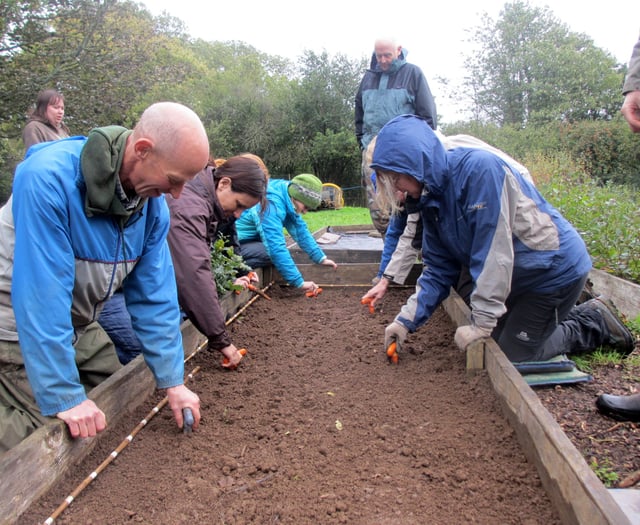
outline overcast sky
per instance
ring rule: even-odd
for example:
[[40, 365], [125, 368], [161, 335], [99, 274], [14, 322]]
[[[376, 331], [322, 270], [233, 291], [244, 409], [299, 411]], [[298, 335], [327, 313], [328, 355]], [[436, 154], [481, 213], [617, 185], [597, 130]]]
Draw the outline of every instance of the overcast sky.
[[[285, 0], [144, 0], [143, 2], [155, 16], [164, 11], [184, 21], [191, 35], [208, 40], [237, 40], [246, 42], [260, 51], [297, 59], [306, 49], [318, 52], [343, 53], [352, 58], [370, 57], [376, 36], [395, 35], [408, 53], [408, 60], [422, 68], [434, 94], [443, 122], [452, 122], [461, 117], [460, 108], [438, 96], [437, 76], [448, 78], [454, 85], [459, 84], [463, 76], [463, 57], [468, 51], [468, 30], [480, 25], [480, 15], [486, 12], [495, 20], [505, 4], [505, 0], [465, 0], [430, 2], [395, 2], [391, 0], [325, 0], [321, 2], [309, 2]], [[616, 0], [585, 2], [570, 0], [545, 1], [529, 0], [531, 6], [549, 6], [554, 15], [574, 32], [585, 33], [594, 40], [595, 45], [609, 52], [620, 62], [627, 62], [640, 33], [640, 2], [633, 0]]]

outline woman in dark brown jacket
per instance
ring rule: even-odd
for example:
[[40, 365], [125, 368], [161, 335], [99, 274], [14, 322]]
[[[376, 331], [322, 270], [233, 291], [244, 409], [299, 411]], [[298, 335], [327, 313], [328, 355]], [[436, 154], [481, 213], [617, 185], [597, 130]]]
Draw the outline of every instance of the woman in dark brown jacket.
[[40, 92], [37, 98], [35, 107], [29, 118], [29, 119], [23, 130], [22, 136], [24, 145], [26, 150], [34, 144], [58, 140], [63, 138], [67, 138], [71, 135], [68, 128], [63, 121], [65, 109], [64, 96], [54, 89], [47, 89]]
[[[261, 203], [264, 207], [268, 173], [261, 160], [253, 155], [246, 154], [231, 157], [217, 167], [208, 166], [186, 185], [179, 199], [167, 196], [171, 219], [170, 231], [167, 237], [174, 264], [180, 305], [185, 314], [198, 330], [208, 337], [208, 348], [213, 351], [220, 351], [226, 357], [223, 366], [234, 369], [243, 357], [231, 341], [226, 329], [225, 318], [219, 303], [216, 285], [211, 269], [211, 245], [216, 239], [219, 232], [224, 231], [228, 240], [237, 246], [234, 223], [244, 210]], [[237, 278], [235, 283], [244, 287], [251, 283], [247, 275]]]
[[[243, 356], [232, 342], [226, 329], [225, 317], [219, 302], [217, 289], [211, 267], [211, 247], [220, 233], [224, 233], [228, 243], [237, 246], [237, 237], [235, 233], [235, 221], [244, 210], [259, 203], [264, 207], [268, 172], [261, 158], [251, 154], [241, 154], [217, 163], [212, 160], [208, 166], [187, 183], [178, 199], [166, 195], [171, 217], [170, 228], [167, 238], [174, 266], [180, 306], [184, 313], [194, 326], [208, 338], [208, 348], [212, 351], [219, 351], [224, 355], [223, 368], [235, 369]], [[140, 353], [141, 348], [131, 329], [126, 308], [121, 294], [116, 293], [103, 309], [99, 322], [115, 343], [121, 362], [126, 363]], [[246, 287], [251, 283], [248, 275], [236, 278], [235, 284]]]

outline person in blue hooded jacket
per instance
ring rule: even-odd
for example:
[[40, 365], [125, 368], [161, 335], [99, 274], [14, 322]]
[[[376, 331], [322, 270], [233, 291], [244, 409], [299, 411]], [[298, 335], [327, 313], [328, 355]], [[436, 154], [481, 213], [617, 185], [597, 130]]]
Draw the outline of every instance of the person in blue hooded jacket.
[[423, 117], [433, 129], [437, 129], [437, 118], [436, 105], [425, 76], [419, 67], [407, 61], [408, 51], [399, 45], [395, 37], [379, 37], [375, 41], [369, 69], [364, 74], [355, 97], [355, 133], [362, 155], [362, 185], [365, 189], [372, 222], [384, 239], [389, 219], [388, 210], [380, 209], [377, 205], [375, 197], [375, 188], [371, 179], [372, 171], [369, 166], [368, 146], [383, 126], [391, 119], [402, 114], [413, 114]]
[[422, 254], [424, 269], [417, 283], [416, 291], [385, 331], [385, 348], [395, 341], [401, 350], [408, 334], [424, 325], [458, 280], [462, 267], [468, 268], [473, 285], [470, 297], [471, 323], [456, 329], [455, 343], [463, 351], [473, 342], [493, 337], [511, 362], [544, 361], [558, 355], [592, 350], [604, 344], [629, 352], [634, 346], [633, 336], [613, 313], [603, 298], [594, 298], [575, 307], [591, 268], [591, 260], [583, 241], [571, 224], [543, 198], [532, 183], [500, 156], [482, 149], [461, 147], [447, 151], [425, 120], [411, 114], [393, 118], [378, 134], [371, 167], [376, 171], [381, 205], [389, 206], [393, 213], [400, 209], [399, 194], [409, 213], [419, 210], [423, 224]]
[[307, 211], [314, 210], [320, 206], [322, 198], [322, 181], [312, 174], [300, 174], [290, 180], [280, 179], [269, 179], [266, 196], [267, 204], [265, 209], [259, 204], [245, 211], [235, 223], [242, 257], [246, 263], [253, 268], [263, 267], [273, 265], [289, 285], [307, 291], [314, 292], [320, 287], [312, 281], [305, 281], [295, 263], [287, 246], [283, 227], [307, 254], [314, 263], [330, 266], [336, 270], [337, 264], [327, 257], [314, 238], [302, 216]]
[[144, 357], [159, 387], [167, 390], [168, 403], [179, 426], [183, 425], [182, 409], [192, 409], [195, 429], [200, 419], [199, 397], [184, 385], [184, 353], [180, 328], [181, 318], [171, 257], [166, 240], [170, 222], [164, 192], [178, 198], [184, 186], [208, 162], [209, 146], [205, 128], [195, 112], [178, 103], [162, 102], [147, 107], [133, 131], [119, 126], [96, 128], [86, 137], [79, 136], [33, 145], [16, 169], [11, 197], [0, 210], [0, 451], [10, 449], [53, 416], [65, 422], [73, 439], [93, 437], [108, 425], [104, 413], [86, 393], [121, 367], [113, 344], [97, 322], [103, 304], [121, 285], [134, 329], [144, 348]]

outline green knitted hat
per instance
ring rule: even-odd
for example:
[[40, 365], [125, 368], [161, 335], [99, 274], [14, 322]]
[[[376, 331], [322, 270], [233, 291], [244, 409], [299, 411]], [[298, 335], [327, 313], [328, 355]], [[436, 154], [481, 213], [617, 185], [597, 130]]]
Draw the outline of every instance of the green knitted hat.
[[288, 188], [288, 192], [291, 198], [299, 201], [303, 204], [310, 210], [314, 210], [320, 206], [322, 198], [322, 182], [315, 176], [311, 174], [300, 174], [293, 178], [290, 183]]

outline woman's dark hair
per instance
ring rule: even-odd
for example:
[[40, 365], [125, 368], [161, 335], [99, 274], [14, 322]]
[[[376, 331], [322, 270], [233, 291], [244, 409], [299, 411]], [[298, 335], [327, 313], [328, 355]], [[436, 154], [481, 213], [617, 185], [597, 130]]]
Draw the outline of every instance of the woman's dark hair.
[[30, 116], [32, 118], [36, 118], [43, 121], [47, 121], [46, 113], [48, 106], [56, 103], [60, 101], [64, 102], [64, 97], [61, 93], [54, 89], [47, 89], [40, 92], [37, 98], [35, 107]]
[[268, 178], [268, 173], [261, 159], [251, 154], [243, 154], [231, 157], [216, 166], [213, 176], [216, 184], [222, 177], [228, 177], [231, 181], [231, 188], [233, 192], [244, 193], [258, 199], [261, 206], [264, 209], [266, 205], [266, 193]]

